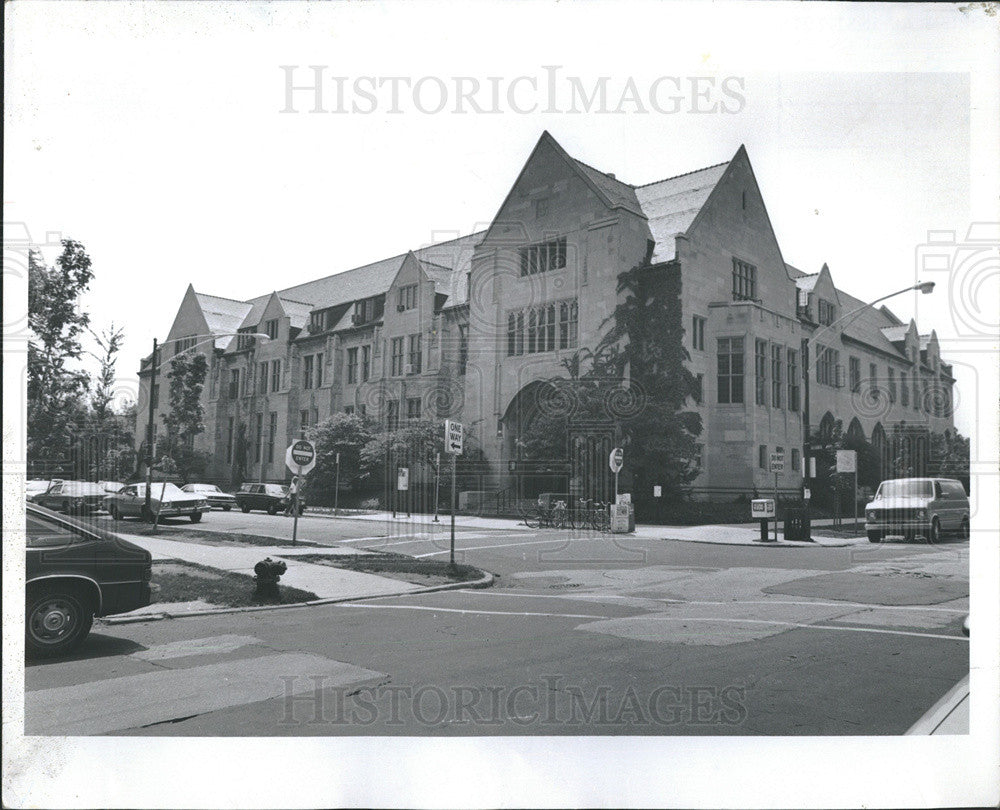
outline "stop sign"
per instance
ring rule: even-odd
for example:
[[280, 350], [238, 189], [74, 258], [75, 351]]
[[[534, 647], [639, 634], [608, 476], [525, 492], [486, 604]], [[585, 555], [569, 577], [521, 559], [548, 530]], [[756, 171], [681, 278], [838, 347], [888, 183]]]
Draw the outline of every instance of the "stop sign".
[[311, 471], [315, 465], [316, 461], [316, 453], [314, 445], [310, 441], [303, 439], [299, 439], [287, 448], [286, 455], [286, 465], [295, 475], [304, 475]]

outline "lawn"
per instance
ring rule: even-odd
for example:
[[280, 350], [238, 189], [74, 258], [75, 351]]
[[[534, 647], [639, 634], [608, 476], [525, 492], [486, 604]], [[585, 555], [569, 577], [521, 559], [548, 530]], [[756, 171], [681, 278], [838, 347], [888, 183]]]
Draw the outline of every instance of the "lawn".
[[[278, 604], [254, 599], [255, 582], [252, 576], [219, 570], [184, 561], [172, 560], [154, 561], [151, 585], [153, 604], [160, 604], [199, 601], [222, 607], [243, 607], [264, 604]], [[279, 581], [280, 604], [290, 604], [316, 600], [317, 594], [282, 585]]]
[[339, 555], [307, 554], [294, 556], [298, 561], [330, 566], [387, 577], [425, 586], [475, 581], [484, 577], [484, 572], [472, 566], [460, 564], [453, 566], [442, 560], [417, 559], [404, 555], [387, 552], [379, 552], [362, 555], [343, 554]]

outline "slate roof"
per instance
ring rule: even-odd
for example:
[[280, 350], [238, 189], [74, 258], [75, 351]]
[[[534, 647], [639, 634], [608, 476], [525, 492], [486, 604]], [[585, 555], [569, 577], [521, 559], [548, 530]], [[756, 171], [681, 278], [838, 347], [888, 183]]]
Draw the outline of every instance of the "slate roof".
[[675, 258], [676, 248], [675, 237], [687, 230], [728, 167], [729, 161], [646, 185], [635, 187], [634, 191], [642, 212], [646, 218], [655, 244], [652, 260], [656, 262], [669, 261]]
[[[248, 303], [211, 295], [195, 292], [195, 296], [210, 332], [215, 333], [229, 333], [237, 331], [246, 316], [252, 308]], [[215, 342], [215, 348], [223, 350], [233, 341], [233, 336], [219, 337]]]
[[814, 289], [819, 277], [819, 273], [813, 274], [805, 274], [795, 279], [795, 282], [798, 289], [810, 292]]
[[900, 326], [882, 327], [880, 330], [886, 339], [894, 343], [900, 341], [904, 341], [909, 330], [909, 325], [898, 325]]
[[617, 179], [609, 174], [600, 171], [578, 160], [570, 158], [581, 172], [598, 188], [612, 208], [622, 207], [640, 216], [644, 214], [642, 210], [634, 187]]

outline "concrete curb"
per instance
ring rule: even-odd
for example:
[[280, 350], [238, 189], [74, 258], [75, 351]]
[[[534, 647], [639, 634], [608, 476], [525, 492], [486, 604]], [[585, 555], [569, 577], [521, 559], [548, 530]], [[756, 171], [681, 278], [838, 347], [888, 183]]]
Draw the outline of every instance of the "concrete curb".
[[412, 590], [366, 596], [342, 597], [331, 597], [304, 602], [285, 604], [206, 609], [181, 613], [162, 612], [131, 616], [112, 616], [96, 619], [103, 624], [112, 625], [129, 624], [201, 616], [243, 613], [321, 606], [331, 604], [414, 595], [465, 588], [481, 589], [491, 587], [495, 581], [497, 575], [487, 572], [479, 580], [450, 583]]
[[717, 540], [669, 537], [663, 537], [662, 540], [701, 544], [737, 546], [760, 548], [787, 548], [791, 547], [802, 548], [840, 548], [851, 547], [861, 544], [850, 542], [823, 543], [814, 541], [805, 542], [780, 540], [763, 542], [759, 541], [753, 541], [749, 542], [733, 540]]

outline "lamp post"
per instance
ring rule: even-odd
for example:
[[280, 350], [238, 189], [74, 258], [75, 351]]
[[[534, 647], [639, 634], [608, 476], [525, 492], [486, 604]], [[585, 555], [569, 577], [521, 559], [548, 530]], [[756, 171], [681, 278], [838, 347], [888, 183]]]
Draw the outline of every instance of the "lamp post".
[[[153, 339], [153, 350], [150, 363], [150, 376], [146, 438], [147, 449], [146, 456], [146, 480], [144, 509], [147, 516], [151, 514], [151, 492], [153, 461], [153, 430], [155, 410], [154, 394], [158, 365], [158, 351], [164, 346], [184, 340], [197, 340], [198, 342], [177, 353], [174, 357], [179, 356], [195, 349], [207, 342], [220, 338], [240, 335], [248, 333], [229, 332], [215, 334], [191, 336], [172, 340], [159, 344], [156, 338]], [[246, 336], [266, 340], [270, 339], [268, 335], [261, 333], [250, 333]]]
[[[810, 440], [810, 353], [811, 345], [820, 335], [865, 310], [885, 300], [910, 291], [919, 291], [923, 294], [929, 294], [934, 290], [935, 282], [921, 282], [916, 284], [880, 297], [851, 311], [825, 326], [807, 338], [803, 338], [801, 344], [803, 364], [803, 490], [806, 490], [806, 482], [810, 477], [811, 467]], [[809, 502], [804, 499], [807, 511]]]

